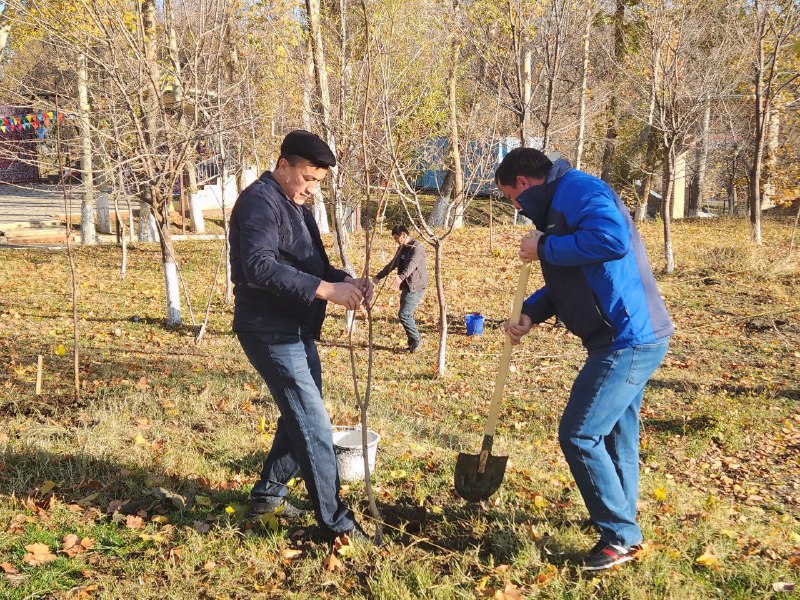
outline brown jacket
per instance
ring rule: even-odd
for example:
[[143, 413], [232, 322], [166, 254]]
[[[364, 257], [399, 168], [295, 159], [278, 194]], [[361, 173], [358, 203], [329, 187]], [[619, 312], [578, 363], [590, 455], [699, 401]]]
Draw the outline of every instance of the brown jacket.
[[425, 250], [423, 244], [411, 237], [407, 243], [399, 247], [393, 259], [375, 276], [381, 280], [396, 268], [398, 275], [402, 281], [401, 290], [405, 289], [411, 292], [416, 292], [425, 289], [428, 284], [428, 276], [426, 266]]

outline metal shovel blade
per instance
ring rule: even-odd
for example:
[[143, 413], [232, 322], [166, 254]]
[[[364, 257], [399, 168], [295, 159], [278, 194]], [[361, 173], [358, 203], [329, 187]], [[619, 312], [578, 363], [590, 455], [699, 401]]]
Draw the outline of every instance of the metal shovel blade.
[[470, 502], [478, 502], [489, 498], [501, 485], [509, 456], [487, 456], [484, 471], [480, 472], [481, 454], [471, 454], [459, 453], [455, 467], [454, 480], [455, 490], [460, 497]]

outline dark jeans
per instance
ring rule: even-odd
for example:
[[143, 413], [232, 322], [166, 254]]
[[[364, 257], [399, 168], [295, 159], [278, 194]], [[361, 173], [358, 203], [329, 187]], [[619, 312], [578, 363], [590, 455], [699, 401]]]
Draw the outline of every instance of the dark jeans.
[[322, 400], [321, 364], [314, 340], [310, 338], [302, 338], [297, 334], [273, 332], [238, 332], [238, 338], [248, 359], [265, 381], [280, 412], [273, 444], [264, 463], [260, 479], [251, 490], [251, 500], [270, 502], [277, 501], [289, 492], [285, 484], [299, 472], [304, 479], [319, 525], [336, 534], [350, 530], [355, 526], [353, 514], [339, 499], [339, 480], [332, 438], [331, 422]]
[[401, 290], [400, 302], [400, 306], [398, 314], [399, 319], [406, 333], [409, 347], [417, 346], [421, 339], [414, 317], [414, 312], [424, 296], [424, 289], [419, 291], [413, 292], [406, 290]]
[[601, 541], [626, 546], [642, 543], [642, 534], [636, 518], [639, 480], [639, 414], [645, 385], [662, 361], [668, 349], [668, 337], [653, 343], [607, 352], [590, 354], [573, 385], [570, 397], [560, 422], [559, 435], [560, 444], [591, 517], [601, 531]]

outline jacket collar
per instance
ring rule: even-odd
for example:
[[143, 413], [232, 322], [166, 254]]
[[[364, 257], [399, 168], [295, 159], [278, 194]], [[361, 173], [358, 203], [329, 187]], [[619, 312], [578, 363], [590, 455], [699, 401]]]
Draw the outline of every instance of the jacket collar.
[[547, 215], [553, 196], [561, 178], [567, 173], [573, 169], [569, 162], [563, 157], [554, 162], [547, 175], [543, 184], [531, 187], [524, 191], [517, 199], [522, 209], [522, 214], [532, 220], [537, 229], [544, 231], [546, 226]]

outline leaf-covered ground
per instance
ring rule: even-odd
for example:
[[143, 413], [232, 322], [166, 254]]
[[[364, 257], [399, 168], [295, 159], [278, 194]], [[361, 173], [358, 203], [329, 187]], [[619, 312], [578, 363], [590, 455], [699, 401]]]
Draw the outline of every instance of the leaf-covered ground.
[[[787, 595], [772, 586], [800, 580], [800, 251], [789, 257], [790, 224], [767, 220], [763, 248], [752, 248], [743, 220], [675, 223], [676, 274], [657, 277], [678, 329], [668, 357], [648, 388], [643, 409], [641, 518], [648, 544], [635, 563], [598, 575], [581, 575], [574, 564], [596, 540], [555, 438], [559, 416], [584, 352], [565, 330], [544, 324], [514, 354], [495, 451], [511, 457], [500, 492], [481, 506], [467, 505], [452, 493], [452, 472], [457, 452], [478, 450], [502, 341], [498, 326], [508, 311], [517, 273], [516, 242], [522, 229], [497, 228], [491, 253], [485, 227], [456, 232], [445, 248], [445, 283], [451, 320], [447, 378], [435, 378], [437, 308], [432, 287], [418, 311], [426, 346], [412, 357], [404, 353], [395, 292], [382, 292], [375, 313], [375, 374], [370, 424], [381, 435], [374, 483], [388, 538], [383, 548], [356, 545], [329, 558], [326, 546], [314, 542], [312, 521], [291, 526], [270, 520], [252, 529], [241, 525], [242, 509], [274, 430], [277, 410], [230, 332], [231, 313], [216, 286], [207, 336], [195, 346], [190, 328], [164, 329], [162, 279], [156, 246], [131, 247], [127, 279], [118, 280], [119, 250], [111, 247], [75, 250], [80, 283], [81, 400], [72, 397], [72, 332], [67, 259], [65, 252], [3, 250], [0, 259], [0, 597], [153, 598], [520, 598], [762, 598]], [[335, 423], [354, 424], [357, 420], [343, 315], [332, 309], [321, 342], [326, 400]], [[182, 242], [177, 247], [198, 321], [204, 312], [222, 242]], [[658, 223], [642, 229], [657, 272], [663, 263]], [[484, 336], [466, 337], [462, 315], [480, 310], [488, 319]], [[376, 239], [372, 273], [391, 257], [393, 243], [387, 233]], [[367, 513], [362, 483], [349, 483], [343, 496], [360, 513]], [[365, 327], [361, 322], [355, 340], [359, 372], [366, 370]], [[43, 393], [34, 395], [36, 356], [44, 356]], [[363, 239], [355, 238], [349, 250], [357, 263], [363, 261]], [[305, 504], [302, 481], [296, 481], [292, 497]]]

